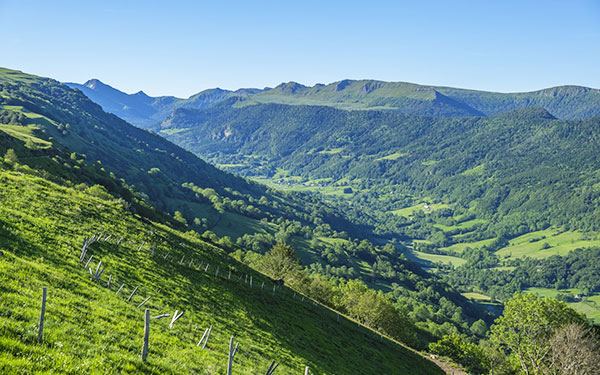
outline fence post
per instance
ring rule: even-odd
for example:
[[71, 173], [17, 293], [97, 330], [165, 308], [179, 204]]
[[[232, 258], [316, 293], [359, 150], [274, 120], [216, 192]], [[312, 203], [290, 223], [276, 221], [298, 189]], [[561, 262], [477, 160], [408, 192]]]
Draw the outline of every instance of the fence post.
[[305, 369], [305, 375], [309, 375], [309, 366], [306, 366]]
[[232, 375], [232, 363], [234, 352], [234, 338], [233, 336], [230, 338], [229, 349], [228, 363], [227, 370], [227, 375]]
[[44, 323], [45, 309], [47, 293], [47, 288], [45, 287], [43, 288], [42, 299], [41, 313], [40, 315], [39, 328], [38, 341], [41, 343], [43, 340], [43, 329]]
[[150, 296], [146, 298], [141, 304], [137, 306], [137, 308], [141, 308], [146, 302], [148, 302], [151, 297], [152, 296]]
[[150, 320], [150, 311], [149, 309], [145, 309], [145, 315], [144, 332], [144, 336], [143, 347], [141, 357], [142, 361], [146, 361], [148, 353], [149, 328]]
[[128, 303], [132, 298], [138, 289], [138, 287], [135, 287], [133, 291], [127, 300]]

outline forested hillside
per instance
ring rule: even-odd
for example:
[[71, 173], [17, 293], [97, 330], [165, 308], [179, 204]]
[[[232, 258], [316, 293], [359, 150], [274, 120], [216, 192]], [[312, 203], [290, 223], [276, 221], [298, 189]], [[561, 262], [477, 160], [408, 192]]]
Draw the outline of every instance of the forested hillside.
[[[233, 363], [236, 374], [254, 374], [265, 371], [274, 360], [282, 373], [297, 373], [309, 366], [312, 374], [400, 372], [410, 374], [441, 374], [442, 370], [416, 353], [320, 305], [291, 289], [277, 285], [269, 278], [234, 260], [224, 251], [168, 219], [162, 223], [148, 221], [130, 213], [129, 206], [139, 204], [134, 197], [123, 198], [111, 194], [101, 184], [87, 185], [92, 181], [103, 183], [112, 179], [100, 170], [55, 151], [50, 155], [37, 155], [37, 168], [27, 165], [33, 156], [27, 152], [43, 145], [42, 139], [30, 134], [28, 148], [17, 138], [3, 135], [0, 144], [14, 146], [0, 160], [0, 299], [2, 307], [0, 314], [0, 372], [25, 374], [50, 373], [118, 373], [211, 374], [224, 372], [227, 367], [228, 343], [232, 337], [238, 345]], [[144, 308], [150, 315], [147, 359], [140, 359], [144, 334]], [[43, 287], [44, 293], [43, 332], [38, 326]], [[115, 186], [125, 187], [113, 180]]]
[[166, 130], [179, 130], [167, 137], [183, 147], [239, 173], [251, 176], [277, 177], [283, 169], [289, 175], [331, 186], [344, 179], [354, 190], [353, 200], [379, 201], [384, 197], [388, 212], [405, 207], [407, 196], [428, 197], [435, 201], [451, 202], [470, 211], [479, 218], [501, 223], [508, 235], [553, 225], [585, 230], [597, 230], [600, 219], [598, 200], [600, 192], [595, 186], [599, 181], [597, 156], [599, 119], [570, 121], [558, 120], [541, 108], [521, 109], [489, 117], [451, 119], [413, 116], [384, 112], [346, 111], [312, 106], [258, 105], [237, 109], [223, 105], [202, 111], [178, 110], [163, 125]]
[[[323, 203], [317, 198], [294, 192], [279, 192], [220, 171], [156, 135], [134, 127], [103, 111], [80, 93], [54, 81], [4, 69], [1, 84], [3, 123], [0, 129], [0, 153], [13, 163], [37, 170], [44, 178], [103, 196], [109, 194], [124, 200], [128, 211], [140, 215], [139, 219], [156, 221], [184, 230], [196, 230], [204, 240], [219, 246], [239, 260], [261, 270], [268, 253], [278, 242], [291, 245], [298, 257], [302, 278], [294, 274], [280, 275], [296, 289], [322, 303], [346, 314], [370, 327], [418, 348], [450, 332], [470, 332], [472, 323], [481, 319], [491, 322], [494, 315], [463, 297], [438, 278], [425, 272], [401, 253], [397, 247], [379, 242], [368, 225], [359, 225], [344, 217], [340, 205]], [[372, 302], [356, 306], [350, 302], [358, 296]]]

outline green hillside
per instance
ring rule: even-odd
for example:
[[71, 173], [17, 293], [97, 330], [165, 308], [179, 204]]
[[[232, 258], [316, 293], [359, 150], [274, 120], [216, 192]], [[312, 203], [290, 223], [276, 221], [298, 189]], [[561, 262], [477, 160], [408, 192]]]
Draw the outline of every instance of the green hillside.
[[[141, 222], [124, 209], [123, 201], [101, 192], [58, 185], [38, 176], [36, 171], [5, 161], [0, 164], [0, 277], [2, 309], [0, 316], [0, 373], [189, 373], [212, 374], [225, 372], [229, 338], [233, 336], [240, 346], [234, 361], [235, 374], [253, 374], [266, 370], [273, 359], [279, 362], [279, 373], [299, 373], [308, 364], [313, 374], [386, 373], [426, 374], [443, 373], [437, 367], [411, 351], [344, 318], [338, 323], [334, 312], [313, 303], [288, 289], [279, 287], [273, 296], [273, 282], [232, 259], [222, 250], [207, 243], [191, 232], [184, 233], [161, 224]], [[142, 362], [139, 355], [142, 345], [144, 307], [150, 309], [152, 317], [180, 310], [185, 314], [169, 329], [170, 318], [151, 320], [148, 361]], [[43, 287], [48, 287], [43, 343], [37, 343], [41, 292]], [[102, 233], [102, 239], [89, 245], [84, 262], [79, 259], [84, 238]], [[196, 346], [205, 329], [213, 325], [206, 350]], [[95, 273], [102, 261], [100, 280], [96, 283], [90, 273]], [[248, 275], [254, 278], [252, 288], [245, 280]], [[136, 308], [148, 297], [152, 298], [141, 308]], [[89, 262], [90, 272], [82, 267]], [[136, 293], [127, 301], [136, 286]]]
[[507, 111], [525, 107], [543, 107], [555, 116], [566, 119], [582, 119], [600, 115], [599, 106], [600, 90], [576, 86], [563, 86], [523, 93], [497, 93], [445, 87], [427, 86], [401, 82], [386, 82], [370, 80], [344, 80], [326, 85], [319, 84], [312, 87], [307, 87], [293, 82], [282, 84], [274, 88], [257, 93], [237, 105], [242, 106], [257, 103], [272, 103], [294, 105], [324, 105], [347, 110], [392, 110], [407, 114], [448, 117], [492, 115]]
[[170, 119], [169, 127], [187, 129], [166, 137], [182, 146], [219, 164], [236, 163], [236, 173], [277, 179], [280, 170], [285, 170], [288, 176], [301, 178], [294, 183], [352, 187], [354, 193], [344, 198], [357, 202], [364, 202], [383, 211], [397, 212], [420, 203], [411, 198], [429, 197], [432, 201], [453, 203], [456, 216], [467, 210], [495, 225], [499, 222], [508, 235], [535, 231], [541, 226], [557, 225], [587, 230], [595, 228], [600, 221], [598, 205], [588, 204], [599, 197], [596, 154], [598, 118], [573, 121], [558, 120], [541, 108], [521, 109], [490, 117], [450, 119], [401, 115], [387, 112], [343, 111], [325, 107], [266, 104], [240, 108], [230, 108], [224, 105], [203, 111], [176, 111]]
[[[347, 313], [374, 328], [421, 348], [450, 330], [468, 332], [473, 321], [483, 318], [491, 321], [492, 316], [479, 309], [436, 277], [424, 272], [401, 253], [401, 245], [397, 248], [376, 237], [370, 225], [358, 224], [346, 218], [343, 205], [324, 202], [317, 198], [294, 192], [278, 192], [221, 171], [207, 164], [192, 154], [149, 132], [136, 128], [113, 116], [105, 113], [82, 94], [52, 80], [6, 70], [0, 78], [2, 107], [7, 113], [6, 118], [19, 120], [20, 125], [7, 126], [7, 137], [18, 126], [22, 133], [35, 134], [39, 142], [52, 141], [54, 147], [40, 147], [26, 143], [0, 142], [0, 154], [14, 148], [19, 161], [33, 168], [42, 169], [48, 178], [84, 182], [87, 186], [101, 185], [110, 193], [131, 202], [130, 210], [147, 218], [201, 233], [204, 239], [220, 245], [229, 252], [242, 253], [237, 257], [254, 266], [260, 266], [260, 258], [279, 241], [293, 244], [308, 273], [321, 280], [312, 287], [309, 278], [296, 286], [328, 306]], [[397, 332], [392, 324], [376, 323], [368, 318], [369, 310], [353, 311], [336, 293], [345, 293], [342, 286], [350, 280], [360, 281], [380, 292], [386, 305], [393, 305], [399, 318], [409, 317], [411, 327], [405, 332]], [[415, 314], [418, 309], [436, 310], [439, 298], [444, 298], [448, 307], [436, 314]], [[327, 295], [319, 294], [320, 281], [335, 293]], [[327, 242], [331, 239], [345, 239], [343, 244]]]
[[231, 99], [241, 100], [234, 105], [240, 107], [258, 104], [316, 105], [332, 107], [345, 110], [383, 110], [415, 115], [450, 117], [492, 115], [519, 108], [536, 106], [544, 108], [558, 118], [567, 119], [582, 119], [600, 115], [600, 92], [596, 89], [577, 86], [562, 86], [524, 93], [498, 93], [446, 87], [428, 86], [402, 82], [387, 82], [371, 80], [344, 80], [328, 84], [319, 84], [309, 87], [293, 82], [283, 83], [274, 88], [256, 89], [242, 89], [230, 91], [217, 88], [205, 90], [186, 99], [167, 96], [151, 97], [142, 92], [127, 94], [94, 79], [83, 84], [67, 83], [70, 87], [78, 89], [108, 112], [112, 113], [139, 127], [153, 129], [162, 122], [168, 119], [172, 111], [182, 108], [187, 109], [205, 109]]

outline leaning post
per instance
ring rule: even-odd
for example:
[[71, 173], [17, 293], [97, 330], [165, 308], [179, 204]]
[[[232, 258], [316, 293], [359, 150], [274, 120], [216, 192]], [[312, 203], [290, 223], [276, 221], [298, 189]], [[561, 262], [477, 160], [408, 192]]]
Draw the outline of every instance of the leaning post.
[[142, 361], [146, 361], [148, 354], [148, 346], [149, 334], [150, 314], [150, 310], [145, 308], [144, 336], [143, 345], [141, 356]]
[[40, 316], [39, 327], [38, 341], [41, 342], [43, 341], [43, 332], [44, 322], [45, 310], [47, 294], [47, 288], [45, 287], [43, 288], [42, 299], [41, 312]]

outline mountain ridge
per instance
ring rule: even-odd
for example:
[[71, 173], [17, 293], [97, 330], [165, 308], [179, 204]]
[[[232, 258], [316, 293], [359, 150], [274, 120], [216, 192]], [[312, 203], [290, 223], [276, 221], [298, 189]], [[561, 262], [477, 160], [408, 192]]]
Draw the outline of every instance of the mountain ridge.
[[600, 90], [583, 86], [569, 85], [559, 86], [526, 92], [502, 93], [440, 86], [422, 85], [406, 82], [390, 82], [374, 80], [342, 80], [327, 84], [318, 84], [308, 86], [292, 81], [280, 84], [273, 88], [244, 88], [233, 91], [216, 88], [203, 90], [186, 99], [169, 96], [150, 97], [141, 91], [134, 94], [126, 94], [93, 78], [84, 84], [67, 83], [70, 87], [79, 89], [109, 112], [113, 113], [135, 125], [144, 128], [154, 128], [178, 108], [203, 109], [221, 103], [230, 98], [238, 98], [238, 102], [232, 105], [238, 107], [269, 103], [295, 105], [321, 105], [347, 110], [385, 110], [417, 115], [448, 117], [489, 116], [522, 107], [536, 106], [543, 107], [556, 117], [566, 119], [582, 119], [600, 115]]

